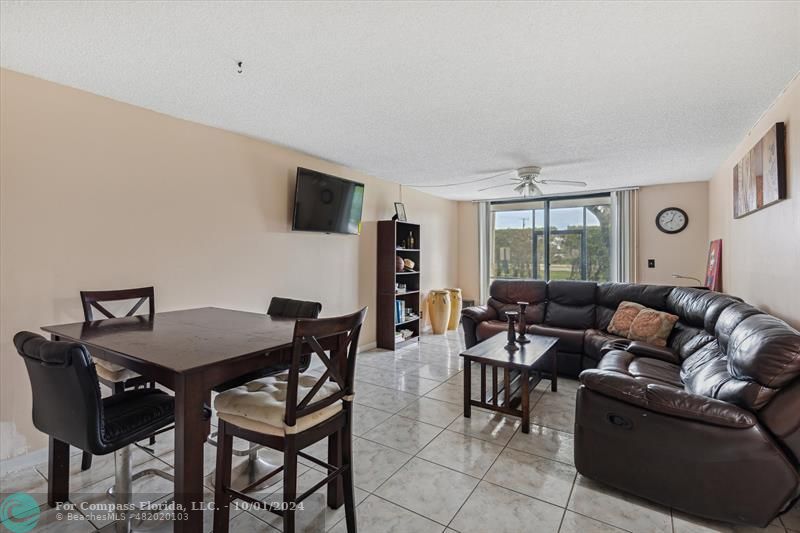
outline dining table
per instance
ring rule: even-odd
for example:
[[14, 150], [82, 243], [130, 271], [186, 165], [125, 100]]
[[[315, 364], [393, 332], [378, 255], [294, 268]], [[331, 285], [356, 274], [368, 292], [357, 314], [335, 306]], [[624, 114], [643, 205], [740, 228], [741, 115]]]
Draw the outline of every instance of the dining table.
[[[174, 498], [176, 515], [174, 532], [202, 532], [203, 512], [203, 483], [204, 445], [210, 430], [208, 411], [212, 388], [265, 367], [287, 362], [293, 342], [294, 319], [274, 318], [264, 314], [211, 307], [199, 308], [41, 327], [55, 340], [77, 342], [86, 346], [92, 357], [106, 360], [136, 372], [173, 391], [175, 399], [174, 448]], [[69, 444], [50, 438], [48, 459], [48, 502], [52, 507], [69, 499]], [[344, 365], [346, 336], [339, 335], [319, 340], [323, 347]], [[334, 480], [327, 486], [327, 504], [336, 509], [343, 504], [343, 488], [340, 480]], [[328, 464], [339, 465], [341, 443], [335, 436], [328, 441]]]

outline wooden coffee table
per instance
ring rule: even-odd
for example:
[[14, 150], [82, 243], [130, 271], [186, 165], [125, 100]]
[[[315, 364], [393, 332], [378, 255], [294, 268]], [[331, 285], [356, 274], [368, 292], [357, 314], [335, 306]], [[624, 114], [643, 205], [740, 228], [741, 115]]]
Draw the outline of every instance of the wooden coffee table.
[[[475, 406], [522, 418], [522, 433], [528, 433], [530, 422], [530, 393], [541, 380], [543, 370], [551, 374], [551, 391], [557, 392], [557, 352], [556, 347], [559, 339], [554, 337], [528, 335], [530, 342], [522, 345], [517, 344], [518, 350], [511, 353], [504, 348], [507, 342], [507, 333], [500, 333], [468, 349], [460, 354], [464, 359], [464, 417], [471, 417], [471, 407]], [[481, 392], [479, 400], [471, 400], [471, 366], [473, 362], [479, 363], [481, 376], [480, 383]], [[487, 366], [491, 368], [491, 392], [487, 392]], [[503, 383], [498, 382], [498, 367], [503, 369]], [[516, 408], [517, 403], [522, 404], [520, 409]]]

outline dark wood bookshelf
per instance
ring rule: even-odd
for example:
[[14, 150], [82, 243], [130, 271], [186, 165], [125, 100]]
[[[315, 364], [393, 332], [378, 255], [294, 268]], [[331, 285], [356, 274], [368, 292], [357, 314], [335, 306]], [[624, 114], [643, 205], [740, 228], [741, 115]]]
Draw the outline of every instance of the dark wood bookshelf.
[[[377, 253], [377, 311], [376, 316], [377, 328], [376, 335], [378, 348], [394, 350], [418, 341], [420, 332], [420, 271], [423, 267], [421, 263], [420, 226], [412, 223], [389, 220], [378, 222]], [[395, 320], [395, 300], [404, 300], [407, 309], [412, 309], [417, 318]], [[414, 272], [396, 272], [396, 259], [398, 255], [404, 259], [409, 259], [415, 262]], [[395, 333], [401, 329], [407, 329], [413, 332], [412, 336], [401, 341], [395, 342]], [[396, 287], [397, 282], [407, 285], [405, 292], [397, 292]], [[414, 247], [405, 247], [409, 234], [414, 238]]]

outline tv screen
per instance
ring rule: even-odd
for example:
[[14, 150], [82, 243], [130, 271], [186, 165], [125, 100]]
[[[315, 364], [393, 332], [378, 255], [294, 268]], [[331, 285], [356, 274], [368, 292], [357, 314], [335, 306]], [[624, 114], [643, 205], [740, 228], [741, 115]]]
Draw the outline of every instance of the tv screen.
[[363, 184], [303, 168], [298, 166], [292, 229], [296, 231], [309, 231], [331, 233], [360, 234], [364, 189]]

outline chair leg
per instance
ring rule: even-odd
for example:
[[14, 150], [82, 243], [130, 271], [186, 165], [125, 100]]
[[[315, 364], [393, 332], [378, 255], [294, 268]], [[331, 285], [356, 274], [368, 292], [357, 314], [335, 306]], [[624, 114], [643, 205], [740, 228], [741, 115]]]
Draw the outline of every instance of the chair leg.
[[85, 471], [91, 468], [92, 462], [92, 454], [84, 451], [82, 455], [81, 470]]
[[229, 530], [230, 504], [231, 500], [226, 490], [230, 485], [233, 444], [233, 437], [227, 430], [227, 424], [223, 420], [219, 420], [217, 439], [217, 451], [215, 477], [215, 505], [213, 525], [213, 531], [216, 533], [227, 533]]
[[131, 501], [132, 484], [131, 477], [131, 451], [129, 446], [125, 446], [115, 452], [115, 484], [114, 499], [117, 517], [116, 516], [115, 529], [116, 533], [130, 533], [130, 517], [126, 509], [129, 505]]
[[295, 437], [292, 435], [287, 435], [284, 441], [284, 468], [283, 491], [283, 533], [295, 533], [295, 511], [294, 506], [297, 495], [297, 465], [298, 453]]
[[343, 483], [344, 501], [347, 533], [356, 533], [356, 526], [355, 503], [353, 474], [352, 451], [352, 436], [350, 419], [351, 413], [347, 412], [348, 423], [341, 433], [342, 447], [342, 465], [346, 468], [343, 474]]
[[[156, 444], [156, 439], [155, 435], [154, 435], [150, 437], [149, 443], [151, 446]], [[151, 380], [149, 384], [151, 389], [155, 390], [156, 388], [156, 382]]]

